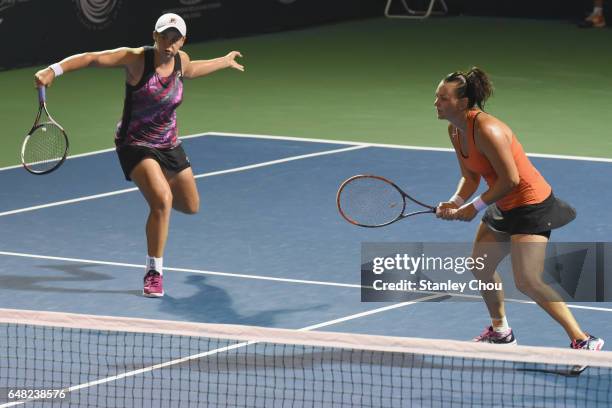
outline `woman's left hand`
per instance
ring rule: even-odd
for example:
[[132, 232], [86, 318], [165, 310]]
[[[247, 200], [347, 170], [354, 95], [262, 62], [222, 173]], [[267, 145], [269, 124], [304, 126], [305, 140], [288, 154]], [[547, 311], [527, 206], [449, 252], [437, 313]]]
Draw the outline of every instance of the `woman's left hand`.
[[451, 220], [455, 219], [450, 215], [459, 208], [458, 207], [454, 202], [440, 202], [436, 208], [436, 217], [441, 218], [445, 220]]
[[238, 63], [235, 59], [238, 57], [242, 58], [242, 54], [238, 51], [232, 51], [226, 55], [225, 58], [227, 60], [229, 68], [230, 67], [244, 72], [244, 66]]

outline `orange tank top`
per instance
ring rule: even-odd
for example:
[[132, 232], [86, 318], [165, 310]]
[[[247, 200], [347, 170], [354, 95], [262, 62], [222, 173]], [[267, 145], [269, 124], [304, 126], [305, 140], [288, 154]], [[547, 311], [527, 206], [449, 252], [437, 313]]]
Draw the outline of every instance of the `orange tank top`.
[[[511, 146], [512, 155], [520, 177], [520, 182], [513, 190], [504, 197], [496, 202], [497, 206], [504, 212], [517, 207], [543, 202], [552, 192], [551, 187], [526, 156], [522, 146], [513, 132]], [[494, 185], [497, 179], [497, 175], [488, 159], [475, 147], [474, 126], [476, 118], [483, 111], [477, 110], [468, 111], [467, 132], [466, 136], [468, 155], [464, 157], [457, 129], [454, 129], [452, 136], [459, 151], [462, 162], [467, 169], [482, 176], [490, 188]]]

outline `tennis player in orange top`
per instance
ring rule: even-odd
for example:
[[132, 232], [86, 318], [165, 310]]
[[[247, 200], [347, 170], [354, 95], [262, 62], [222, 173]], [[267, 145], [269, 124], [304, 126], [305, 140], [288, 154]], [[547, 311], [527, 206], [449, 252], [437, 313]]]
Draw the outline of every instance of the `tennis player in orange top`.
[[[476, 235], [472, 254], [475, 258], [487, 254], [485, 269], [473, 271], [475, 277], [483, 282], [502, 283], [496, 269], [502, 259], [510, 253], [515, 283], [518, 289], [530, 297], [564, 328], [571, 340], [571, 348], [600, 350], [605, 342], [582, 331], [569, 309], [556, 292], [542, 281], [546, 247], [552, 229], [559, 228], [575, 219], [574, 209], [554, 196], [552, 188], [528, 159], [521, 145], [508, 125], [483, 110], [486, 100], [491, 96], [493, 88], [487, 74], [476, 66], [466, 73], [456, 72], [448, 75], [437, 87], [435, 102], [438, 118], [449, 121], [448, 133], [456, 153], [462, 175], [455, 193], [448, 201], [439, 204], [437, 217], [447, 220], [472, 221], [481, 210], [485, 212]], [[492, 323], [474, 341], [500, 344], [515, 344], [516, 340], [505, 315], [503, 290], [482, 292]], [[489, 190], [465, 203], [477, 190], [481, 177], [485, 179]]]

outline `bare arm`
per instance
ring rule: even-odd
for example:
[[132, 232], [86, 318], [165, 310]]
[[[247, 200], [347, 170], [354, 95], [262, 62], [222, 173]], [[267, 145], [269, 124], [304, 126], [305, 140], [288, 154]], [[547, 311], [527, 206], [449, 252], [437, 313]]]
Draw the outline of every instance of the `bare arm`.
[[[459, 164], [462, 177], [460, 179], [456, 190], [455, 195], [459, 195], [466, 202], [474, 193], [478, 188], [480, 181], [481, 176], [480, 175], [469, 170], [465, 167], [460, 157], [459, 148], [458, 146], [455, 146], [455, 151]], [[454, 142], [451, 134], [452, 130], [449, 125], [449, 136], [454, 146]]]
[[244, 67], [235, 60], [238, 57], [242, 57], [241, 53], [237, 51], [232, 51], [225, 56], [209, 60], [199, 60], [191, 61], [187, 53], [180, 51], [181, 59], [183, 66], [183, 75], [187, 78], [196, 78], [210, 74], [221, 69], [230, 68], [236, 69], [240, 71], [244, 71]]
[[[125, 67], [129, 70], [137, 61], [142, 52], [142, 48], [127, 48], [126, 47], [116, 49], [97, 52], [90, 52], [74, 55], [66, 58], [59, 62], [59, 64], [64, 73], [81, 69], [88, 67]], [[51, 68], [46, 68], [39, 71], [35, 74], [35, 82], [36, 86], [50, 86], [55, 78], [55, 73]]]
[[[459, 151], [460, 147], [456, 145], [452, 135], [454, 129], [452, 125], [449, 125], [448, 132], [449, 137], [455, 149], [458, 163], [460, 167], [461, 177], [458, 183], [454, 196], [459, 196], [463, 201], [467, 201], [472, 196], [479, 186], [480, 180], [480, 175], [471, 171], [465, 167], [461, 159]], [[462, 202], [450, 201], [450, 198], [449, 201], [439, 203], [438, 206], [437, 216], [446, 220], [454, 219], [451, 210], [458, 209]]]

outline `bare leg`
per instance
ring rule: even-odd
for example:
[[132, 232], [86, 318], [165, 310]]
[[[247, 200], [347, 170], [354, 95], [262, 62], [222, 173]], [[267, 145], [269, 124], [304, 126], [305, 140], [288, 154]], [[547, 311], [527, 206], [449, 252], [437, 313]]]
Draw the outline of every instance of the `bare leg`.
[[133, 170], [130, 176], [143, 195], [149, 206], [150, 210], [146, 225], [147, 246], [148, 256], [162, 258], [168, 233], [170, 214], [172, 207], [173, 197], [171, 189], [160, 166], [154, 159], [146, 158], [139, 163]]
[[587, 338], [586, 334], [581, 330], [572, 313], [556, 292], [541, 279], [544, 269], [545, 254], [548, 241], [546, 237], [539, 235], [519, 234], [512, 236], [512, 248], [511, 253], [514, 278], [517, 288], [532, 299], [552, 317], [561, 324], [571, 340], [582, 340]]
[[199, 210], [200, 201], [197, 188], [191, 167], [189, 167], [177, 173], [164, 172], [171, 190], [173, 198], [172, 206], [176, 210], [186, 214], [196, 214]]
[[[509, 235], [493, 231], [486, 224], [481, 223], [474, 242], [472, 256], [474, 258], [486, 256], [485, 267], [481, 270], [474, 268], [472, 272], [475, 278], [485, 283], [501, 283], [501, 276], [495, 271], [500, 262], [510, 253]], [[492, 319], [501, 319], [505, 316], [504, 299], [504, 294], [503, 290], [489, 290], [480, 292]]]

